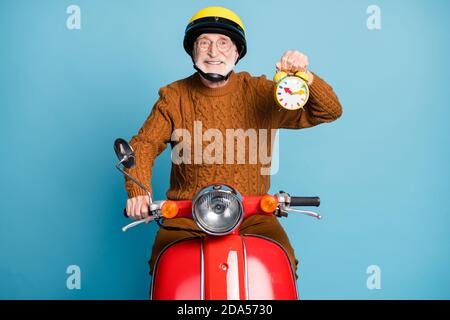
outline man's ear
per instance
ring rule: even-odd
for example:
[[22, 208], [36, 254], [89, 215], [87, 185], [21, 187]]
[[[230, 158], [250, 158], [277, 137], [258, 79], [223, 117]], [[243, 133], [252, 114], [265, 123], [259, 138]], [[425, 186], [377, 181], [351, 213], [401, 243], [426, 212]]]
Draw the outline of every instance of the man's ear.
[[234, 61], [235, 65], [239, 57], [239, 54], [236, 48], [235, 51], [235, 63]]
[[191, 57], [195, 65], [196, 55], [196, 49], [195, 42], [193, 46], [192, 45]]

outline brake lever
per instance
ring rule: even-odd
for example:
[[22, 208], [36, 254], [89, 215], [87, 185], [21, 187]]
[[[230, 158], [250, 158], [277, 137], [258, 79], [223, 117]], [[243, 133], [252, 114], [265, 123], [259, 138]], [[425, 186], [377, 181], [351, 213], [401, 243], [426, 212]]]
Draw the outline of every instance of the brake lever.
[[135, 221], [127, 225], [122, 228], [122, 231], [125, 232], [129, 229], [134, 227], [140, 224], [145, 223], [147, 224], [148, 223], [155, 220], [157, 218], [159, 218], [155, 215], [150, 215], [150, 216], [146, 218], [141, 220]]
[[295, 209], [288, 207], [290, 208], [285, 208], [284, 210], [288, 212], [295, 212], [300, 213], [313, 217], [317, 218], [319, 220], [323, 219], [322, 218], [322, 216], [321, 216], [317, 213], [316, 212], [303, 210]]

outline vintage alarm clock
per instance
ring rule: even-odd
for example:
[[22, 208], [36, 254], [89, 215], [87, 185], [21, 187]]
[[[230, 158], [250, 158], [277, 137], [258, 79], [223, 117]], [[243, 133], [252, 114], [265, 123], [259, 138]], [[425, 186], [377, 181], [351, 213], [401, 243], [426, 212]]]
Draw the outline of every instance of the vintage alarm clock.
[[299, 71], [292, 75], [288, 75], [285, 71], [280, 71], [275, 74], [273, 80], [275, 83], [275, 88], [274, 92], [275, 98], [276, 103], [281, 107], [288, 110], [296, 110], [302, 108], [307, 102], [309, 97], [308, 76], [306, 72]]

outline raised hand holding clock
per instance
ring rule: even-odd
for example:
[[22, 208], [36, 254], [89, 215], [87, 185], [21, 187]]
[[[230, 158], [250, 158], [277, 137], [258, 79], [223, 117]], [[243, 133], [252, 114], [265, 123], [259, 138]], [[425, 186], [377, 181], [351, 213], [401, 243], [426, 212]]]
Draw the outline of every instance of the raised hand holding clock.
[[296, 110], [302, 108], [306, 103], [309, 97], [309, 85], [311, 85], [313, 81], [313, 74], [308, 71], [308, 57], [299, 51], [287, 51], [276, 65], [277, 72], [274, 77], [275, 87], [274, 94], [275, 100], [279, 106], [288, 110]]

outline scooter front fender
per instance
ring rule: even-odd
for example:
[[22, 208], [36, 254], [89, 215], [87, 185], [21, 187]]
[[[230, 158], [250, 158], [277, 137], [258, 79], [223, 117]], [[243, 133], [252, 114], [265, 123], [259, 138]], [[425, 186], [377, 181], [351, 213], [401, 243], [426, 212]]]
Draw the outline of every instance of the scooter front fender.
[[298, 298], [294, 274], [287, 254], [280, 245], [269, 239], [254, 235], [229, 235], [220, 237], [195, 238], [176, 242], [170, 245], [161, 253], [156, 262], [152, 286], [152, 299], [175, 300], [267, 300], [278, 299], [285, 300]]

